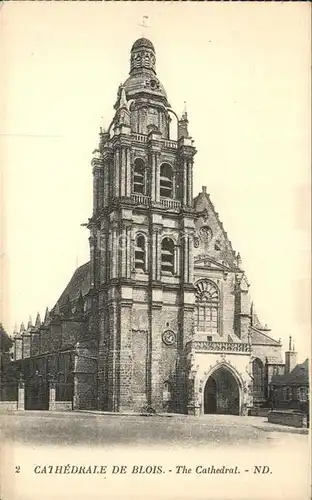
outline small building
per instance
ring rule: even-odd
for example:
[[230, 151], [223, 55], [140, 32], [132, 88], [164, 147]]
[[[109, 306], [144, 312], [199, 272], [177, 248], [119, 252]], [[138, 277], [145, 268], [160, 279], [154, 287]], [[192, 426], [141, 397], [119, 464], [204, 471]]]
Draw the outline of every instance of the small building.
[[296, 353], [290, 336], [289, 343], [289, 349], [285, 354], [285, 366], [284, 375], [277, 374], [273, 375], [270, 385], [271, 406], [275, 409], [289, 409], [298, 410], [308, 414], [309, 410], [309, 360], [307, 359], [302, 363], [297, 364], [297, 353]]

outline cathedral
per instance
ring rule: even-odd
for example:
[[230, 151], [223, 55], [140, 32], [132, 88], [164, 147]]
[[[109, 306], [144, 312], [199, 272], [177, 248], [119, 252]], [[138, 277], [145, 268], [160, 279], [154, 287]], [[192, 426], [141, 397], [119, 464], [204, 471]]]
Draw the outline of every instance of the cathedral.
[[188, 130], [188, 118], [185, 110], [180, 118], [170, 106], [165, 89], [156, 72], [156, 53], [152, 41], [140, 37], [131, 47], [129, 76], [118, 89], [112, 122], [100, 130], [98, 147], [93, 153], [92, 165], [93, 185], [93, 212], [86, 225], [89, 231], [90, 261], [78, 268], [53, 308], [46, 311], [43, 321], [38, 314], [35, 324], [31, 321], [14, 334], [14, 364], [21, 378], [25, 393], [25, 409], [94, 409], [113, 412], [141, 412], [144, 407], [157, 412], [197, 415], [211, 413], [246, 415], [250, 409], [267, 404], [270, 397], [269, 388], [273, 375], [283, 375], [282, 346], [260, 322], [250, 297], [250, 286], [244, 271], [239, 253], [235, 252], [205, 186], [197, 196], [193, 196], [193, 179], [196, 148]]

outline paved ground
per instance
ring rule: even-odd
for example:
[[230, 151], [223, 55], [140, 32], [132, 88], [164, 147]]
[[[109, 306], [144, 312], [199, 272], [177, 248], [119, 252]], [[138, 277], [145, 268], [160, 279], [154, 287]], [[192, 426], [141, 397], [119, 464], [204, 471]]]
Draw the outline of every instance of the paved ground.
[[0, 413], [0, 439], [12, 440], [19, 443], [45, 445], [81, 445], [85, 444], [94, 445], [131, 445], [131, 447], [146, 445], [173, 445], [194, 446], [243, 445], [254, 444], [264, 445], [272, 442], [277, 443], [281, 441], [289, 443], [294, 440], [303, 444], [307, 442], [306, 430], [290, 428], [267, 423], [267, 419], [259, 417], [246, 417], [219, 415], [207, 415], [199, 417], [181, 416], [160, 416], [144, 417], [140, 416], [100, 414], [95, 412], [59, 412], [28, 411], [26, 412]]

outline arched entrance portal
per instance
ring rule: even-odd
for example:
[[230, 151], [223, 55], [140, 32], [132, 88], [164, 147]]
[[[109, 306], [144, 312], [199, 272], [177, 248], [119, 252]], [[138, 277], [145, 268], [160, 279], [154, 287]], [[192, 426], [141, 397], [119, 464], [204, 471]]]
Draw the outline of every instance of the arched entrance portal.
[[214, 413], [221, 414], [230, 414], [239, 415], [239, 389], [237, 381], [231, 372], [225, 367], [220, 367], [209, 377], [206, 383], [204, 391], [204, 414], [210, 414]]

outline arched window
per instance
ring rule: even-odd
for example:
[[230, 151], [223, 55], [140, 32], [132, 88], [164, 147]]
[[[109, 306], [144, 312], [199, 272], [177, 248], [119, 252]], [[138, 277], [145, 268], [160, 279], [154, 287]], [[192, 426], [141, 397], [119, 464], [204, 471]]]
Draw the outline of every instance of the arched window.
[[264, 366], [262, 361], [258, 358], [257, 358], [255, 359], [254, 359], [252, 364], [253, 380], [253, 388], [254, 394], [258, 396], [258, 397], [263, 396], [264, 392]]
[[133, 179], [133, 192], [136, 193], [144, 194], [145, 192], [145, 167], [144, 162], [141, 158], [137, 158], [134, 162]]
[[160, 196], [163, 197], [172, 198], [173, 192], [173, 173], [171, 165], [167, 163], [163, 163], [160, 168]]
[[136, 239], [135, 250], [135, 269], [138, 271], [143, 271], [143, 273], [146, 269], [146, 254], [145, 243], [145, 239], [143, 235], [138, 235]]
[[196, 292], [196, 318], [197, 330], [200, 331], [212, 333], [218, 333], [219, 329], [219, 292], [217, 286], [209, 280], [200, 280], [195, 284]]
[[174, 245], [173, 241], [169, 238], [165, 237], [162, 241], [161, 248], [161, 272], [163, 273], [167, 273], [174, 274]]

